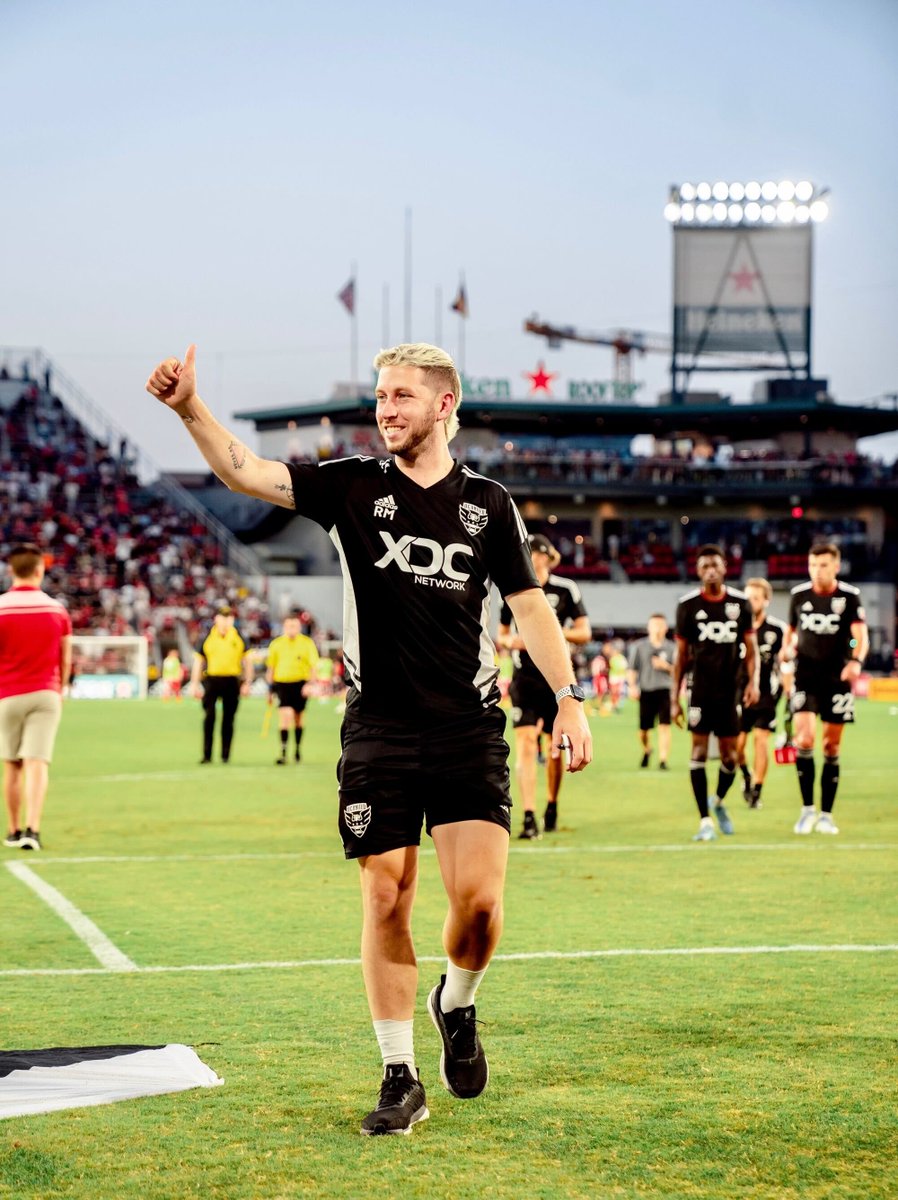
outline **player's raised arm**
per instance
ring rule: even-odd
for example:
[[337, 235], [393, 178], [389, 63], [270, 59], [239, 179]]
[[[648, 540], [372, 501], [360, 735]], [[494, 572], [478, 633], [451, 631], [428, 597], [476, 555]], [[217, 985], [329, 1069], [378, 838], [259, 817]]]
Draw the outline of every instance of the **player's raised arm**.
[[232, 433], [217, 421], [196, 392], [195, 344], [188, 347], [183, 361], [173, 358], [162, 360], [151, 373], [145, 389], [178, 415], [213, 472], [230, 490], [250, 495], [287, 508], [295, 508], [292, 479], [284, 463], [261, 458], [250, 450]]

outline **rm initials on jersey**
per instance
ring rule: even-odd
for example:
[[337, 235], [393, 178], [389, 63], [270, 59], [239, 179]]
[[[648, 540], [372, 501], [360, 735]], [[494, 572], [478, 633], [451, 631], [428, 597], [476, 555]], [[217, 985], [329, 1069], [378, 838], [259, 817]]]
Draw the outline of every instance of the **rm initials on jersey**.
[[[464, 590], [464, 584], [471, 576], [457, 569], [453, 560], [460, 555], [473, 557], [474, 552], [471, 547], [461, 543], [452, 543], [445, 548], [432, 539], [403, 535], [397, 540], [381, 529], [380, 535], [388, 550], [374, 565], [382, 569], [395, 562], [403, 572], [415, 574], [417, 583], [453, 590]], [[414, 551], [416, 561], [412, 561]]]
[[711, 641], [717, 644], [730, 644], [736, 641], [738, 629], [737, 621], [699, 621], [699, 642]]
[[396, 503], [392, 494], [375, 501], [373, 513], [374, 516], [392, 520], [398, 508]]
[[840, 616], [836, 613], [827, 614], [815, 612], [804, 612], [800, 613], [801, 630], [820, 635], [834, 635], [839, 632], [840, 624]]

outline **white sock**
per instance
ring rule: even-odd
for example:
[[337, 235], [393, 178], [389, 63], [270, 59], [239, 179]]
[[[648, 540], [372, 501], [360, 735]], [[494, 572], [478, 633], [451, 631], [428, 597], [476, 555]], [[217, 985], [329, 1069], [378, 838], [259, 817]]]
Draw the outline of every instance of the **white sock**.
[[397, 1020], [385, 1019], [373, 1021], [373, 1026], [381, 1052], [384, 1066], [395, 1064], [406, 1063], [417, 1077], [413, 1044], [413, 1019], [403, 1021]]
[[477, 989], [487, 969], [472, 971], [457, 966], [448, 959], [445, 976], [445, 980], [440, 997], [440, 1008], [443, 1013], [459, 1008], [464, 1008], [473, 1004]]
[[709, 815], [709, 817], [704, 817], [700, 819], [700, 827], [709, 827], [713, 828], [713, 822]]

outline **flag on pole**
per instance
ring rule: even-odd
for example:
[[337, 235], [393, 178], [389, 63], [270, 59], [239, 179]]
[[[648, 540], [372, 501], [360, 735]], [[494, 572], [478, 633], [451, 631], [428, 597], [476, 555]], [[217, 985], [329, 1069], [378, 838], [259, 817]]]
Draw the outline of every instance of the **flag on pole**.
[[353, 276], [337, 295], [338, 300], [344, 305], [350, 315], [354, 315], [355, 305], [355, 279]]
[[450, 305], [450, 310], [456, 313], [463, 318], [467, 318], [469, 314], [468, 302], [465, 284], [463, 279], [460, 284], [455, 298]]

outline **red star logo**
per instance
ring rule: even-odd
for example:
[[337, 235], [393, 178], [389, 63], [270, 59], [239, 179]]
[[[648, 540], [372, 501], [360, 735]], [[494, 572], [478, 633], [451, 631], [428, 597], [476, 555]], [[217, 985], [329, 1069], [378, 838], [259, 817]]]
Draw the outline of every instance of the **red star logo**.
[[730, 273], [729, 277], [734, 281], [736, 293], [744, 290], [750, 292], [754, 290], [754, 281], [761, 278], [760, 273], [752, 271], [744, 265], [739, 271]]
[[551, 384], [554, 379], [558, 377], [557, 373], [551, 373], [546, 371], [544, 362], [538, 362], [536, 371], [523, 373], [524, 377], [530, 380], [530, 394], [534, 395], [540, 392], [544, 392], [548, 397], [552, 395], [551, 388]]

